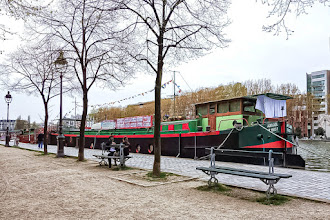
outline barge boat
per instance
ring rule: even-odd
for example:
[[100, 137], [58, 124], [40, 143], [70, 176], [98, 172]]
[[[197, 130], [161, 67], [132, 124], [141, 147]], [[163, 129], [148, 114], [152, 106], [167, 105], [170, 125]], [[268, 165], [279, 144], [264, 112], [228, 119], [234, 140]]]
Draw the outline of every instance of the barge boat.
[[[293, 127], [285, 121], [286, 111], [286, 100], [292, 97], [269, 93], [257, 95], [240, 97], [215, 101], [206, 102], [195, 104], [196, 114], [195, 119], [188, 120], [168, 121], [161, 122], [161, 155], [189, 158], [202, 158], [208, 154], [207, 148], [214, 147], [214, 148], [223, 149], [224, 155], [217, 156], [217, 160], [246, 163], [255, 164], [265, 164], [265, 160], [254, 155], [261, 152], [267, 153], [270, 149], [276, 152], [282, 153], [284, 157], [275, 159], [275, 165], [290, 167], [305, 167], [305, 162], [300, 155], [296, 155], [296, 150]], [[123, 137], [128, 137], [131, 145], [131, 152], [136, 153], [153, 154], [153, 134], [154, 130], [153, 125], [153, 116], [138, 116], [136, 117], [124, 118], [105, 121], [99, 124], [99, 128], [86, 130], [85, 135], [85, 147], [100, 149], [103, 142], [107, 142], [110, 136], [114, 137], [116, 143], [120, 143]], [[67, 146], [72, 147], [77, 146], [80, 131], [68, 130], [65, 133], [65, 142]], [[57, 133], [52, 133], [50, 136], [50, 144], [56, 144]], [[270, 115], [275, 117], [267, 117]]]

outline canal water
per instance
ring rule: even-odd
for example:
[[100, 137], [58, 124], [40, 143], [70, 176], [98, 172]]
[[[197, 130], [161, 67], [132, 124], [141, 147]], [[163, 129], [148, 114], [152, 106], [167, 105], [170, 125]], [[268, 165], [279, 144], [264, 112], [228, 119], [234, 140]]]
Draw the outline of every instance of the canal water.
[[305, 140], [304, 141], [300, 140], [298, 150], [298, 154], [301, 155], [306, 162], [306, 170], [322, 171], [326, 172], [330, 172], [330, 142]]

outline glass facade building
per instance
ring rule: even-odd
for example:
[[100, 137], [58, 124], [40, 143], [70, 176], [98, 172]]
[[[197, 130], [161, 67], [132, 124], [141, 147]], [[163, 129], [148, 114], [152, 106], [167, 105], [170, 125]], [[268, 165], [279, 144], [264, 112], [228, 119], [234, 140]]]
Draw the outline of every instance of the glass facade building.
[[311, 134], [314, 135], [314, 130], [318, 128], [320, 123], [319, 124], [320, 116], [328, 115], [329, 111], [330, 103], [328, 103], [329, 97], [330, 99], [329, 93], [330, 95], [330, 70], [321, 70], [323, 71], [318, 71], [307, 74], [306, 75], [307, 89], [307, 93], [309, 93], [313, 95], [312, 102], [312, 119], [311, 126], [309, 126], [311, 129]]

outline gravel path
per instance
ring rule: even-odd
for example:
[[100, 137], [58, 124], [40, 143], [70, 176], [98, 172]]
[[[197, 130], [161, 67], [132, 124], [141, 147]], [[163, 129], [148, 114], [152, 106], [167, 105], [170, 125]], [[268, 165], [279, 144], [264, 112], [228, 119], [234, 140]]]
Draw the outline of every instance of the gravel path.
[[124, 175], [135, 170], [116, 171], [110, 170], [106, 166], [100, 167], [95, 161], [79, 162], [73, 158], [55, 158], [54, 155], [42, 156], [35, 152], [14, 148], [7, 148], [0, 145], [0, 219], [240, 219], [269, 219], [273, 218], [284, 219], [330, 219], [330, 205], [326, 203], [313, 202], [308, 200], [298, 199], [293, 199], [284, 205], [280, 206], [266, 206], [258, 203], [209, 192], [197, 191], [196, 187], [206, 183], [199, 181], [191, 181], [167, 184], [150, 187], [143, 187], [116, 180], [119, 175]]

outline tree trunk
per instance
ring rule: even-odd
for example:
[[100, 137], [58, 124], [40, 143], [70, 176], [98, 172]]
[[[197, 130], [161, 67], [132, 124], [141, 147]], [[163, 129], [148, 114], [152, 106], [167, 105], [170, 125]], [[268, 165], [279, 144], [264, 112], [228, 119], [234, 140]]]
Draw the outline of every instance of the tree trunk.
[[83, 161], [84, 159], [84, 153], [85, 139], [84, 135], [85, 131], [85, 128], [87, 113], [88, 99], [87, 94], [87, 90], [88, 89], [84, 88], [83, 95], [83, 112], [81, 120], [80, 131], [79, 144], [79, 148], [78, 159], [79, 161]]
[[158, 42], [158, 58], [157, 75], [155, 85], [155, 112], [154, 139], [154, 154], [153, 175], [159, 178], [161, 170], [160, 168], [161, 158], [161, 139], [160, 135], [161, 115], [161, 84], [162, 80], [163, 62], [163, 56], [162, 58], [163, 50], [163, 36], [161, 33]]
[[44, 153], [45, 155], [48, 154], [48, 148], [47, 150], [48, 140], [48, 116], [49, 118], [48, 113], [48, 103], [44, 103], [45, 112], [44, 125]]

